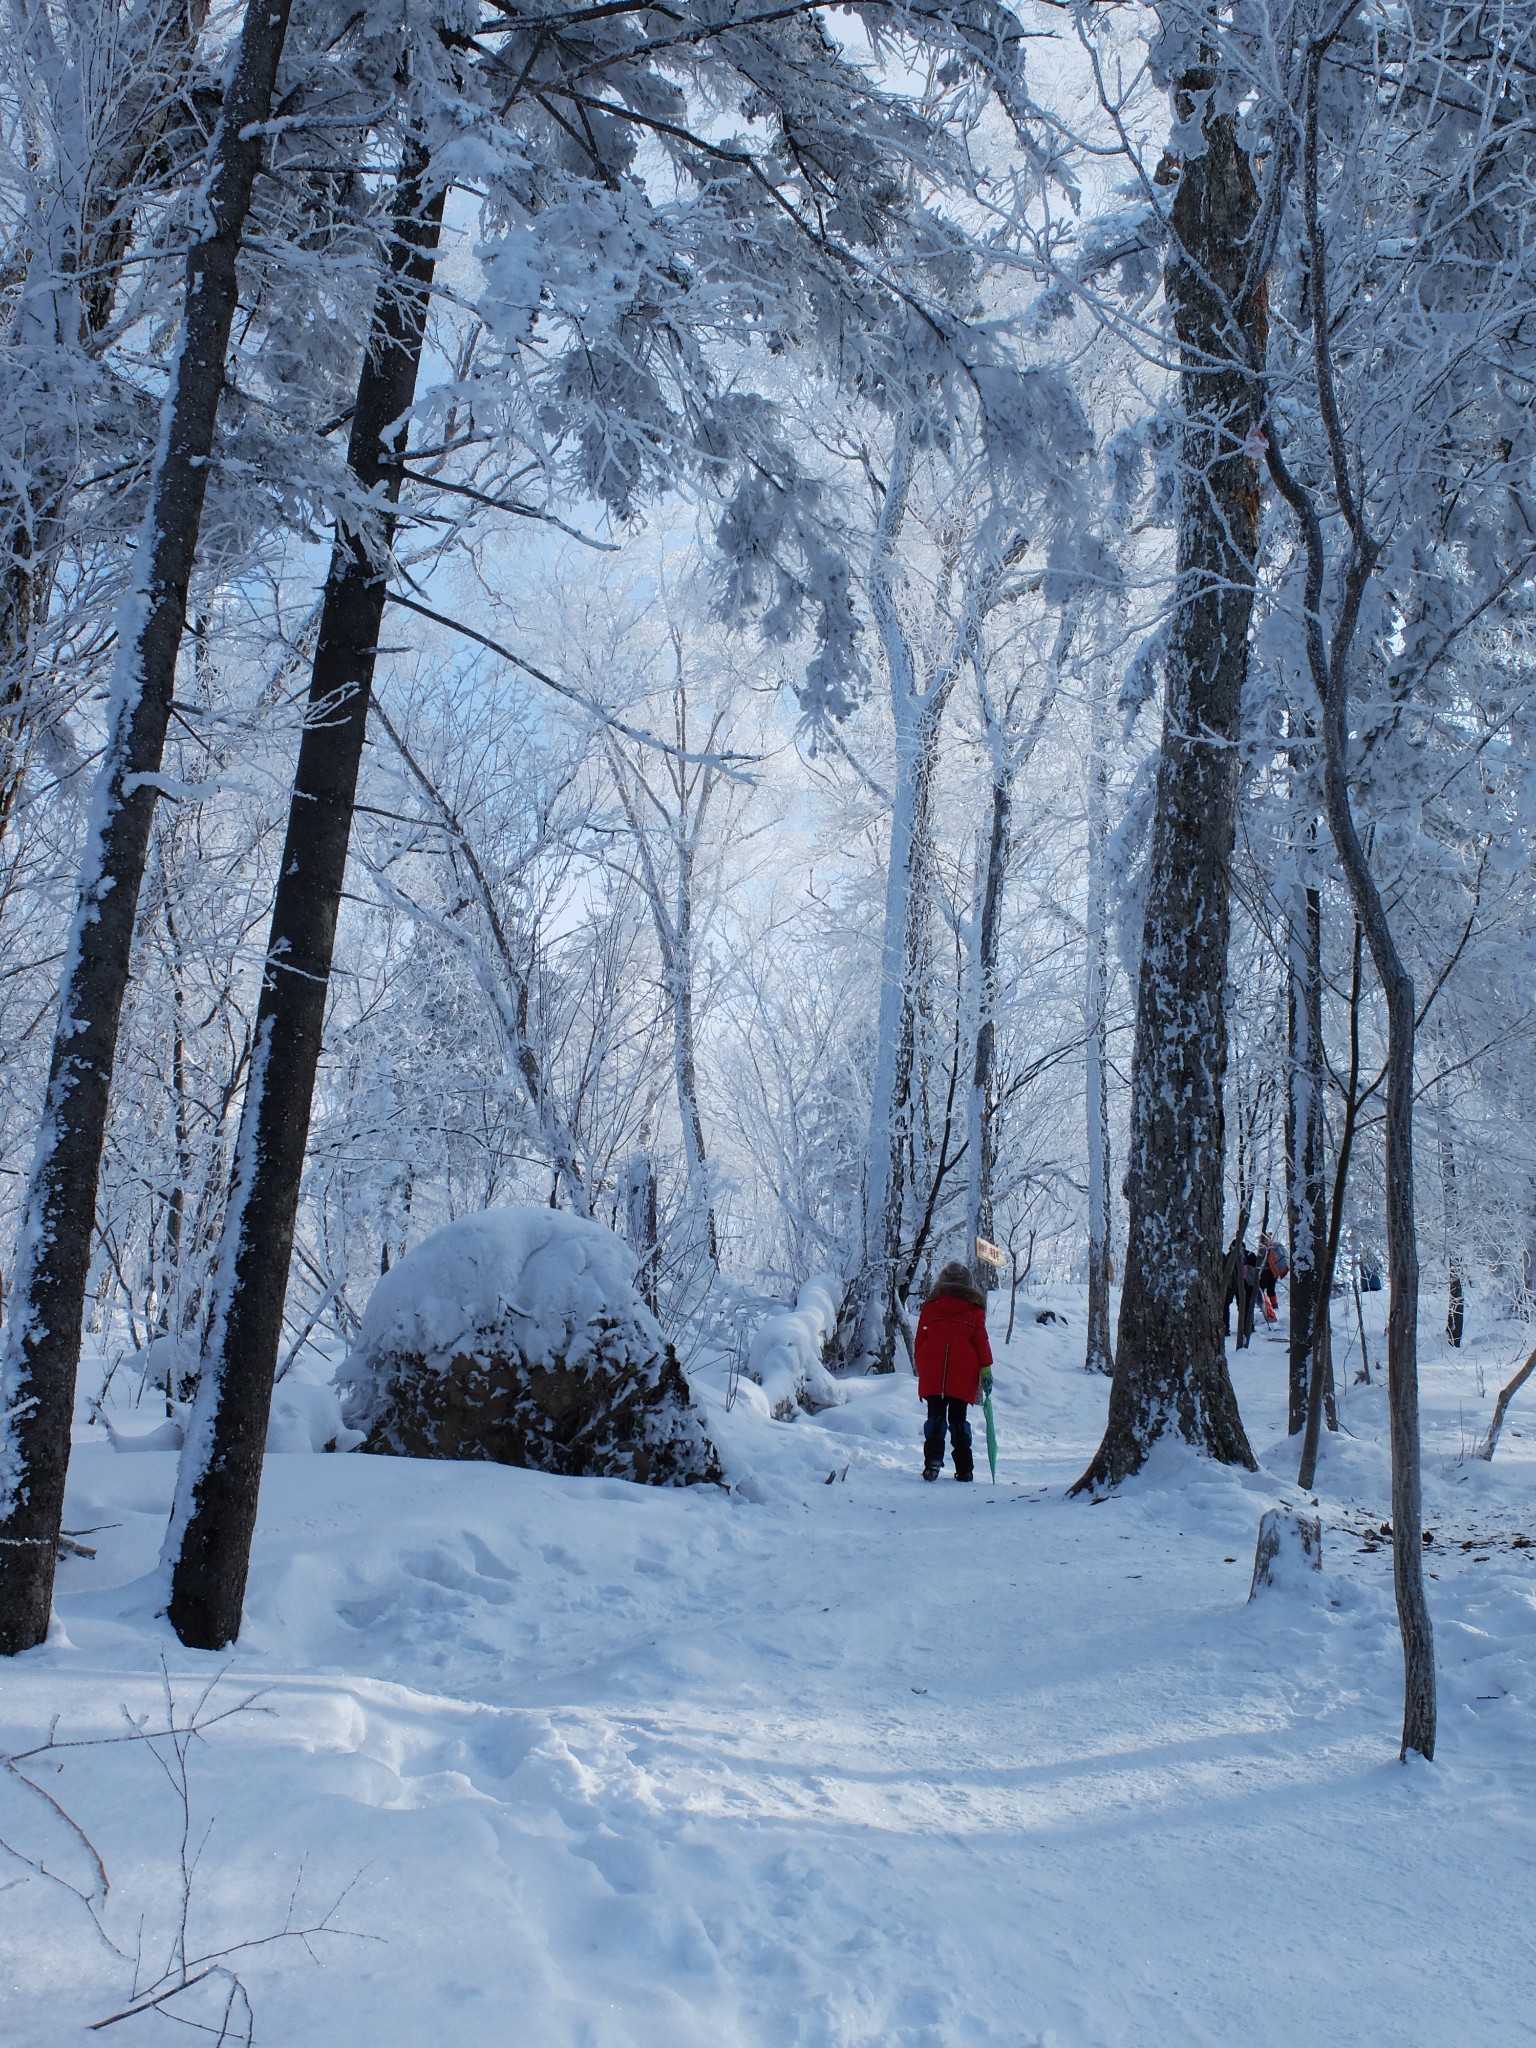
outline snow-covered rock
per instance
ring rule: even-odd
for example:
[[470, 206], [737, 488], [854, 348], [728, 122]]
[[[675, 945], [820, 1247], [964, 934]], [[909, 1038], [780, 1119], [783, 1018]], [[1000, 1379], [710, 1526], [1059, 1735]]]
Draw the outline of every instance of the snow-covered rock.
[[751, 1340], [745, 1370], [748, 1378], [762, 1386], [774, 1418], [790, 1419], [798, 1408], [812, 1413], [844, 1403], [846, 1395], [825, 1365], [825, 1353], [834, 1334], [843, 1287], [833, 1276], [821, 1275], [808, 1280], [799, 1289], [794, 1307], [770, 1315], [759, 1327]]
[[533, 1207], [494, 1210], [463, 1218], [423, 1241], [377, 1283], [355, 1348], [338, 1375], [345, 1422], [364, 1433], [364, 1450], [398, 1455], [484, 1459], [572, 1476], [594, 1474], [669, 1486], [720, 1480], [719, 1461], [671, 1348], [634, 1288], [635, 1255], [606, 1228], [563, 1212]]

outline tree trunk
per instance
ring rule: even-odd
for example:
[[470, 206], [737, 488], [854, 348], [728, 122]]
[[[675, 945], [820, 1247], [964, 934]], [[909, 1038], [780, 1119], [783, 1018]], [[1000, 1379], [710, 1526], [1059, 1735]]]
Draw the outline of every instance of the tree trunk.
[[1227, 1369], [1222, 1332], [1223, 1085], [1226, 1062], [1225, 988], [1238, 765], [1239, 716], [1253, 598], [1260, 488], [1247, 448], [1253, 416], [1245, 352], [1261, 360], [1266, 332], [1262, 288], [1245, 274], [1259, 201], [1249, 161], [1237, 141], [1234, 116], [1218, 111], [1215, 68], [1186, 73], [1174, 94], [1179, 121], [1201, 120], [1202, 148], [1181, 168], [1171, 216], [1176, 246], [1164, 281], [1181, 347], [1182, 455], [1176, 586], [1138, 995], [1127, 1194], [1129, 1212], [1126, 1271], [1106, 1432], [1075, 1492], [1112, 1487], [1141, 1467], [1154, 1441], [1170, 1430], [1223, 1462], [1254, 1466]]
[[658, 1312], [658, 1270], [660, 1255], [656, 1174], [649, 1154], [643, 1150], [632, 1154], [626, 1166], [623, 1187], [623, 1217], [625, 1238], [636, 1255], [636, 1287], [653, 1315]]
[[1447, 1301], [1446, 1334], [1448, 1342], [1453, 1348], [1460, 1348], [1464, 1331], [1465, 1301], [1460, 1242], [1461, 1229], [1458, 1179], [1453, 1137], [1449, 1121], [1445, 1083], [1441, 1075], [1436, 1089], [1437, 1131], [1447, 1258]]
[[974, 1048], [966, 1105], [967, 1179], [965, 1259], [980, 1273], [982, 1286], [996, 1286], [1001, 1276], [997, 1267], [978, 1266], [975, 1247], [978, 1236], [993, 1237], [992, 1180], [994, 1161], [994, 1084], [998, 956], [1000, 948], [1003, 899], [1008, 861], [1011, 806], [1011, 774], [1002, 743], [994, 748], [988, 832], [975, 930], [971, 1000]]
[[1088, 817], [1087, 973], [1085, 995], [1086, 1103], [1088, 1170], [1088, 1240], [1086, 1370], [1112, 1376], [1114, 1367], [1110, 1320], [1110, 1289], [1113, 1277], [1108, 1094], [1108, 935], [1106, 849], [1108, 822], [1108, 766], [1103, 675], [1097, 665], [1091, 682]]
[[[1327, 247], [1318, 201], [1319, 77], [1331, 38], [1319, 38], [1308, 48], [1304, 90], [1303, 177], [1314, 392], [1331, 462], [1333, 498], [1348, 534], [1348, 552], [1331, 577], [1327, 541], [1313, 490], [1290, 472], [1277, 423], [1266, 404], [1264, 424], [1269, 472], [1296, 517], [1305, 557], [1304, 634], [1308, 667], [1322, 714], [1324, 790], [1330, 832], [1388, 1008], [1385, 1164], [1389, 1280], [1388, 1357], [1394, 1580], [1405, 1672], [1402, 1755], [1410, 1748], [1432, 1759], [1436, 1732], [1436, 1690], [1432, 1632], [1424, 1590], [1417, 1366], [1418, 1255], [1414, 1209], [1413, 1119], [1416, 1010], [1414, 985], [1395, 943], [1391, 921], [1356, 825], [1350, 797], [1349, 661], [1363, 603], [1381, 553], [1369, 530], [1358, 486], [1359, 458], [1348, 447], [1334, 379], [1328, 294]], [[1331, 631], [1325, 631], [1324, 608], [1331, 581], [1336, 593]], [[1316, 1424], [1309, 1414], [1308, 1445], [1316, 1445]], [[1336, 1251], [1337, 1214], [1329, 1228]]]
[[1017, 776], [1033, 756], [1058, 693], [1061, 674], [1075, 630], [1076, 612], [1070, 605], [1063, 615], [1046, 679], [1025, 727], [1015, 736], [1014, 721], [1023, 684], [1015, 682], [1001, 710], [988, 684], [985, 656], [976, 648], [971, 657], [990, 761], [989, 826], [979, 868], [975, 910], [969, 929], [968, 1022], [974, 1051], [966, 1094], [966, 1147], [967, 1173], [965, 1257], [977, 1273], [980, 1286], [990, 1289], [1001, 1284], [1001, 1269], [976, 1261], [976, 1237], [996, 1238], [992, 1180], [996, 1153], [996, 1024], [998, 973], [1006, 883], [1011, 851], [1012, 795]]
[[382, 512], [370, 529], [338, 530], [333, 551], [272, 921], [251, 1066], [219, 1259], [219, 1291], [179, 1478], [167, 1549], [173, 1565], [170, 1619], [184, 1644], [219, 1649], [239, 1632], [333, 949], [388, 578], [407, 427], [421, 358], [445, 194], [427, 190], [427, 156], [414, 145], [401, 168], [389, 258], [391, 275], [377, 296], [352, 426], [348, 460], [363, 494]]
[[[1376, 914], [1364, 922], [1378, 973], [1386, 984], [1388, 1015], [1388, 1071], [1386, 1117], [1386, 1197], [1389, 1278], [1388, 1371], [1392, 1480], [1394, 1586], [1404, 1653], [1405, 1693], [1401, 1754], [1411, 1749], [1433, 1758], [1437, 1718], [1432, 1630], [1424, 1592], [1416, 1331], [1419, 1270], [1416, 1239], [1412, 1143], [1416, 1014], [1413, 982], [1397, 955], [1384, 911], [1371, 881]], [[1341, 794], [1345, 788], [1342, 758], [1336, 780]]]
[[863, 1264], [853, 1292], [854, 1341], [850, 1362], [857, 1371], [885, 1373], [893, 1370], [899, 1300], [901, 1228], [905, 1194], [906, 1141], [915, 1040], [911, 974], [924, 909], [921, 871], [936, 735], [931, 705], [898, 728], [896, 773], [881, 959], [881, 993], [864, 1202]]
[[913, 421], [905, 415], [897, 424], [890, 471], [873, 547], [870, 596], [888, 671], [895, 740], [894, 786], [880, 961], [881, 984], [864, 1179], [861, 1260], [843, 1308], [850, 1334], [844, 1355], [851, 1368], [879, 1374], [893, 1371], [901, 1289], [900, 1253], [915, 1037], [914, 974], [920, 951], [925, 902], [923, 869], [932, 778], [939, 723], [959, 665], [958, 659], [925, 689], [921, 688], [890, 584], [890, 555], [906, 516], [914, 455]]
[[1331, 1199], [1323, 1205], [1328, 1220], [1314, 1290], [1310, 1370], [1298, 1483], [1308, 1491], [1314, 1484], [1324, 1418], [1331, 1430], [1337, 1427], [1332, 1358], [1331, 1299], [1341, 1240], [1346, 1190], [1362, 1102], [1360, 1083], [1361, 1048], [1360, 1027], [1364, 933], [1357, 917], [1354, 927], [1348, 1009], [1350, 1057]]
[[1501, 1390], [1497, 1398], [1494, 1412], [1484, 1439], [1478, 1450], [1478, 1456], [1487, 1461], [1492, 1460], [1510, 1402], [1536, 1371], [1536, 1351], [1532, 1351], [1519, 1370]]
[[693, 852], [685, 837], [679, 839], [678, 874], [670, 943], [664, 958], [673, 1028], [674, 1079], [684, 1146], [685, 1167], [691, 1203], [704, 1224], [710, 1266], [719, 1270], [719, 1249], [716, 1219], [708, 1178], [708, 1165], [697, 1075], [694, 1011], [694, 954], [692, 942], [693, 892]]
[[[1322, 1021], [1321, 894], [1310, 884], [1299, 891], [1290, 919], [1288, 974], [1288, 1053], [1286, 1117], [1287, 1207], [1290, 1248], [1289, 1382], [1288, 1431], [1295, 1435], [1305, 1427], [1321, 1267], [1328, 1226], [1324, 1149], [1324, 1051]], [[1315, 844], [1315, 826], [1308, 833], [1309, 851]]]
[[94, 796], [62, 986], [45, 1109], [18, 1240], [16, 1283], [0, 1369], [5, 1413], [0, 1455], [0, 1651], [10, 1654], [39, 1643], [47, 1632], [110, 1082], [210, 461], [228, 339], [237, 300], [237, 261], [289, 15], [289, 0], [248, 7], [196, 217], [206, 229], [188, 252], [183, 317], [132, 584], [121, 609], [109, 739]]
[[176, 1383], [176, 1339], [180, 1335], [185, 1289], [185, 1228], [187, 1191], [193, 1171], [190, 1107], [186, 1070], [185, 996], [181, 945], [172, 901], [168, 892], [164, 905], [164, 919], [171, 950], [170, 969], [172, 985], [172, 1081], [174, 1099], [175, 1180], [167, 1198], [157, 1334], [166, 1339], [165, 1413], [170, 1416], [179, 1390]]

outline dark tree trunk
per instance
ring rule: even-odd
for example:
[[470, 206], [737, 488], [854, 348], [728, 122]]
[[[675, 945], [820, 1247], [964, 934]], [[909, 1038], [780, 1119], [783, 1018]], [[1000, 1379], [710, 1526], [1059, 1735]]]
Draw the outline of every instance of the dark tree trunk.
[[1287, 1206], [1290, 1247], [1289, 1383], [1288, 1430], [1293, 1436], [1305, 1427], [1321, 1267], [1328, 1226], [1324, 1149], [1324, 1054], [1322, 1024], [1321, 895], [1315, 886], [1302, 891], [1300, 924], [1291, 930], [1288, 988], [1288, 1083], [1286, 1115]]
[[1240, 1208], [1237, 1227], [1225, 1253], [1222, 1278], [1223, 1336], [1229, 1333], [1231, 1312], [1235, 1306], [1239, 1311], [1239, 1325], [1241, 1320], [1240, 1296], [1242, 1255], [1244, 1250], [1249, 1217], [1249, 1210], [1245, 1206]]
[[193, 1169], [190, 1111], [186, 1071], [185, 1004], [180, 943], [173, 906], [168, 894], [164, 906], [164, 918], [172, 950], [172, 1083], [174, 1094], [175, 1181], [167, 1197], [160, 1279], [157, 1334], [166, 1339], [165, 1406], [169, 1418], [178, 1393], [175, 1342], [180, 1329], [184, 1299], [186, 1199]]
[[1446, 1323], [1446, 1333], [1449, 1344], [1454, 1348], [1460, 1348], [1464, 1331], [1464, 1285], [1459, 1256], [1453, 1251], [1450, 1256], [1448, 1275], [1448, 1309]]
[[1253, 598], [1260, 485], [1246, 446], [1253, 421], [1247, 361], [1262, 357], [1266, 327], [1261, 289], [1247, 274], [1259, 196], [1231, 114], [1216, 112], [1216, 70], [1200, 68], [1182, 78], [1175, 94], [1180, 121], [1201, 118], [1203, 148], [1181, 167], [1171, 216], [1176, 244], [1164, 281], [1181, 347], [1182, 477], [1176, 588], [1138, 994], [1127, 1195], [1129, 1211], [1126, 1269], [1105, 1438], [1076, 1491], [1111, 1487], [1140, 1468], [1155, 1440], [1170, 1430], [1223, 1462], [1254, 1466], [1228, 1373], [1222, 1334], [1225, 1022], [1224, 1005], [1238, 765], [1239, 716]]
[[178, 1487], [169, 1546], [174, 1560], [170, 1619], [184, 1644], [213, 1650], [236, 1639], [240, 1625], [336, 927], [388, 579], [408, 412], [414, 400], [444, 201], [443, 189], [427, 192], [428, 161], [418, 149], [402, 165], [390, 252], [390, 276], [379, 291], [353, 419], [348, 462], [370, 503], [388, 508], [365, 528], [339, 531], [334, 544], [274, 910], [252, 1060], [219, 1264], [222, 1277]]
[[15, 1653], [43, 1641], [48, 1625], [109, 1091], [189, 587], [201, 521], [228, 341], [237, 299], [237, 262], [289, 15], [289, 0], [248, 7], [234, 70], [211, 148], [208, 178], [196, 215], [208, 229], [188, 252], [180, 344], [162, 416], [162, 437], [130, 592], [122, 607], [110, 735], [93, 802], [54, 1040], [45, 1112], [18, 1240], [17, 1273], [3, 1356], [4, 1442], [0, 1444], [0, 1652]]
[[[1413, 1203], [1413, 1079], [1416, 1012], [1414, 984], [1398, 957], [1378, 895], [1366, 929], [1378, 973], [1386, 984], [1388, 1015], [1388, 1068], [1386, 1122], [1386, 1193], [1389, 1281], [1388, 1372], [1392, 1481], [1394, 1587], [1403, 1647], [1405, 1688], [1401, 1754], [1411, 1749], [1433, 1759], [1437, 1716], [1432, 1629], [1424, 1590], [1416, 1326], [1419, 1271]], [[1337, 782], [1344, 788], [1342, 761]]]
[[1438, 1143], [1447, 1251], [1447, 1301], [1446, 1334], [1448, 1342], [1453, 1348], [1460, 1348], [1464, 1335], [1465, 1294], [1460, 1244], [1460, 1208], [1458, 1176], [1453, 1137], [1449, 1124], [1445, 1084], [1442, 1076], [1437, 1088]]
[[1107, 1011], [1109, 973], [1107, 894], [1108, 768], [1105, 738], [1105, 683], [1097, 664], [1091, 684], [1088, 820], [1087, 982], [1085, 1008], [1085, 1098], [1088, 1165], [1088, 1211], [1086, 1370], [1112, 1377], [1114, 1360], [1111, 1330], [1111, 1288], [1113, 1272], [1108, 1086], [1109, 1070]]
[[1331, 1430], [1337, 1427], [1332, 1359], [1331, 1300], [1341, 1240], [1346, 1189], [1362, 1101], [1360, 1085], [1361, 1046], [1360, 1029], [1364, 935], [1358, 918], [1354, 928], [1348, 1015], [1350, 1056], [1341, 1127], [1337, 1148], [1331, 1201], [1324, 1204], [1328, 1224], [1320, 1253], [1314, 1293], [1310, 1365], [1298, 1483], [1308, 1491], [1314, 1484], [1324, 1418]]

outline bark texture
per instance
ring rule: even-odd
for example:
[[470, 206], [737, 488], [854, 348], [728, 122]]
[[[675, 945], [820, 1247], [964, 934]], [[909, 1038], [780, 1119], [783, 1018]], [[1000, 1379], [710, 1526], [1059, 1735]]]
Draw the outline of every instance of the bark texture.
[[1454, 1348], [1460, 1348], [1464, 1333], [1465, 1311], [1465, 1291], [1461, 1249], [1461, 1219], [1457, 1161], [1449, 1117], [1446, 1089], [1442, 1075], [1436, 1092], [1439, 1157], [1446, 1243], [1447, 1273], [1447, 1298], [1446, 1333], [1448, 1343]]
[[[1389, 1276], [1388, 1369], [1392, 1481], [1394, 1588], [1404, 1655], [1405, 1696], [1401, 1754], [1411, 1749], [1433, 1759], [1437, 1716], [1432, 1629], [1424, 1590], [1416, 1327], [1419, 1269], [1414, 1212], [1413, 1118], [1416, 1011], [1414, 985], [1397, 952], [1385, 911], [1356, 839], [1350, 855], [1340, 852], [1358, 902], [1369, 908], [1362, 921], [1386, 995], [1388, 1011], [1388, 1071], [1386, 1117], [1386, 1197]], [[1347, 796], [1341, 731], [1338, 735], [1339, 763], [1329, 810], [1339, 814], [1336, 836], [1346, 830]]]
[[1247, 363], [1263, 353], [1265, 321], [1261, 285], [1249, 277], [1250, 242], [1259, 204], [1252, 171], [1229, 115], [1213, 112], [1215, 73], [1201, 69], [1182, 78], [1176, 96], [1181, 121], [1203, 106], [1201, 152], [1181, 166], [1172, 212], [1175, 248], [1164, 279], [1181, 353], [1182, 473], [1175, 604], [1168, 649], [1164, 719], [1138, 990], [1126, 1193], [1129, 1209], [1126, 1272], [1105, 1436], [1075, 1491], [1110, 1488], [1140, 1468], [1154, 1442], [1169, 1431], [1225, 1462], [1254, 1466], [1226, 1366], [1222, 1324], [1225, 1026], [1224, 1005], [1238, 765], [1239, 713], [1253, 600], [1259, 495], [1257, 466], [1246, 450], [1253, 417]]
[[994, 1237], [993, 1178], [995, 1152], [995, 1057], [997, 987], [1004, 893], [1008, 863], [1012, 797], [1012, 767], [1000, 738], [993, 755], [988, 831], [983, 862], [973, 964], [974, 1051], [967, 1100], [967, 1178], [965, 1259], [978, 1274], [985, 1289], [997, 1286], [1000, 1270], [977, 1260], [977, 1236]]
[[377, 298], [351, 432], [348, 462], [377, 515], [367, 526], [339, 532], [333, 549], [257, 1017], [256, 1042], [221, 1250], [219, 1291], [168, 1542], [173, 1561], [170, 1618], [181, 1640], [192, 1647], [222, 1648], [239, 1632], [334, 943], [387, 586], [408, 414], [416, 389], [445, 193], [428, 190], [426, 155], [415, 150], [401, 167], [387, 278]]
[[43, 1641], [48, 1625], [109, 1091], [194, 558], [198, 541], [228, 341], [237, 301], [237, 264], [288, 20], [289, 0], [249, 7], [211, 154], [201, 214], [208, 230], [188, 251], [183, 318], [132, 588], [122, 607], [110, 737], [92, 805], [42, 1121], [18, 1243], [17, 1274], [0, 1367], [6, 1417], [0, 1451], [0, 1650], [9, 1655]]
[[1314, 1484], [1324, 1417], [1330, 1429], [1337, 1427], [1331, 1343], [1330, 1306], [1341, 1241], [1345, 1199], [1354, 1141], [1362, 1108], [1360, 1031], [1364, 932], [1357, 917], [1354, 928], [1348, 1006], [1350, 1055], [1343, 1110], [1337, 1143], [1331, 1200], [1325, 1201], [1326, 1229], [1314, 1285], [1310, 1345], [1311, 1352], [1298, 1483], [1308, 1491]]
[[1107, 1029], [1108, 959], [1107, 877], [1108, 773], [1103, 676], [1096, 672], [1092, 684], [1088, 819], [1087, 971], [1085, 997], [1086, 1132], [1088, 1159], [1088, 1241], [1086, 1370], [1112, 1376], [1114, 1363], [1110, 1317], [1110, 1288], [1113, 1279]]
[[1328, 1227], [1324, 1148], [1324, 1089], [1321, 952], [1321, 896], [1315, 885], [1300, 890], [1290, 936], [1286, 1137], [1290, 1307], [1288, 1349], [1288, 1431], [1295, 1435], [1304, 1429], [1311, 1375], [1321, 1267]]
[[891, 555], [906, 516], [914, 458], [912, 421], [904, 417], [897, 430], [890, 473], [872, 551], [870, 598], [888, 672], [894, 733], [894, 784], [881, 949], [881, 988], [863, 1197], [862, 1260], [844, 1303], [845, 1361], [852, 1369], [876, 1374], [893, 1371], [901, 1305], [901, 1243], [915, 1039], [914, 999], [926, 908], [925, 857], [938, 732], [945, 705], [969, 646], [962, 646], [925, 688], [919, 683], [914, 656], [900, 620], [892, 581]]

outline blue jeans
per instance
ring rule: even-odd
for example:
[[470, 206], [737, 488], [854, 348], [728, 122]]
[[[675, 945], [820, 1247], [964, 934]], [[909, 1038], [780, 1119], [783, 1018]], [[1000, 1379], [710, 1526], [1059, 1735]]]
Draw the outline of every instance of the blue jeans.
[[939, 1468], [943, 1465], [945, 1432], [947, 1423], [957, 1477], [971, 1477], [973, 1473], [972, 1434], [965, 1401], [935, 1395], [927, 1399], [927, 1417], [924, 1428], [924, 1449], [925, 1465]]

